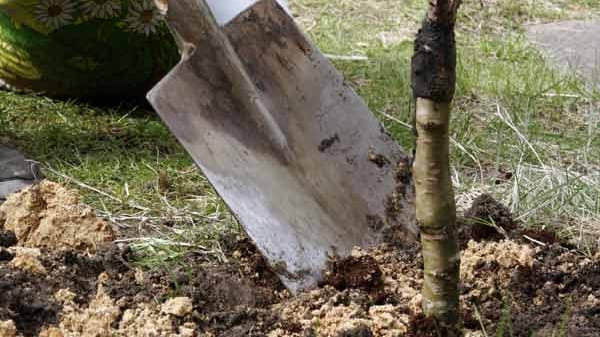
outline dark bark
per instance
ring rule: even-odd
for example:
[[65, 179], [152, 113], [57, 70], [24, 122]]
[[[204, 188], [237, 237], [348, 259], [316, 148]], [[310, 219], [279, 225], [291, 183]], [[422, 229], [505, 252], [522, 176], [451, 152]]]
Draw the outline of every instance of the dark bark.
[[430, 99], [436, 102], [445, 103], [451, 102], [454, 96], [456, 77], [456, 49], [455, 45], [453, 24], [440, 23], [427, 18], [423, 22], [422, 26], [417, 35], [414, 46], [414, 55], [412, 59], [412, 67], [411, 78], [413, 93], [415, 97]]

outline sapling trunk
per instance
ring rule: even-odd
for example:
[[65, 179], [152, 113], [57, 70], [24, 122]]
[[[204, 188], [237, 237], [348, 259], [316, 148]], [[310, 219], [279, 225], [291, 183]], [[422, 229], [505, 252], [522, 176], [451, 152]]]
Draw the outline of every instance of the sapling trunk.
[[460, 0], [430, 0], [430, 7], [415, 41], [415, 51], [412, 61], [412, 81], [413, 93], [416, 100], [415, 128], [416, 134], [416, 150], [413, 166], [416, 194], [416, 215], [421, 231], [421, 237], [424, 268], [423, 308], [426, 315], [434, 318], [438, 324], [440, 336], [448, 337], [460, 335], [459, 303], [459, 275], [460, 257], [457, 234], [455, 204], [449, 168], [449, 125], [451, 106], [455, 88], [456, 54], [454, 38], [454, 23]]

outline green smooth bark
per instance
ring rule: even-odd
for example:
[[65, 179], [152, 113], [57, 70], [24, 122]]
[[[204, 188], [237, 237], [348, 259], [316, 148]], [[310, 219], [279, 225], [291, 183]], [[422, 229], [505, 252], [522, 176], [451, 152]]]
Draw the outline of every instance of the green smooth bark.
[[424, 260], [423, 308], [426, 315], [436, 317], [444, 336], [456, 336], [460, 333], [459, 320], [459, 277], [460, 255], [457, 237], [455, 205], [449, 167], [449, 125], [450, 103], [438, 103], [428, 99], [418, 98], [416, 114], [417, 142], [413, 171], [416, 191], [416, 215], [421, 231], [422, 253]]
[[413, 173], [416, 195], [416, 215], [421, 233], [422, 252], [424, 263], [423, 309], [426, 316], [434, 318], [437, 323], [439, 336], [448, 337], [461, 336], [459, 301], [459, 281], [460, 255], [456, 223], [456, 209], [450, 173], [449, 156], [449, 127], [451, 107], [455, 89], [456, 77], [456, 50], [454, 38], [454, 25], [457, 11], [462, 0], [430, 0], [429, 9], [415, 41], [415, 53], [412, 60], [412, 82], [413, 94], [416, 99], [415, 126], [416, 141], [415, 158], [413, 164]]

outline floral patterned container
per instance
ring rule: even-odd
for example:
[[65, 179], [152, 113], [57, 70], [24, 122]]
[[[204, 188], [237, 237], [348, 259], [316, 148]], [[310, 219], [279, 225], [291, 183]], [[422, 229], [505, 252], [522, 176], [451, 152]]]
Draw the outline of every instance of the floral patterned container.
[[10, 87], [21, 90], [30, 90], [60, 97], [94, 98], [136, 96], [143, 94], [178, 61], [177, 48], [163, 23], [161, 15], [152, 0], [0, 0], [0, 78]]

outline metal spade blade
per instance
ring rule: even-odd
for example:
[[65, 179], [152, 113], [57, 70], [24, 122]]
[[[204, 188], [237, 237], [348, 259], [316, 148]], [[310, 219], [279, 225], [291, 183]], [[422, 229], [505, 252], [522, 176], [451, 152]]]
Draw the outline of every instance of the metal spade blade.
[[182, 61], [147, 95], [150, 102], [195, 161], [290, 290], [295, 291], [313, 286], [319, 281], [330, 256], [349, 254], [354, 246], [366, 247], [377, 242], [386, 231], [399, 228], [413, 236], [417, 233], [410, 182], [408, 157], [383, 128], [358, 95], [350, 88], [341, 75], [297, 27], [291, 17], [273, 0], [260, 1], [223, 26], [219, 26], [205, 0], [174, 0], [168, 2], [167, 21], [182, 51]]

